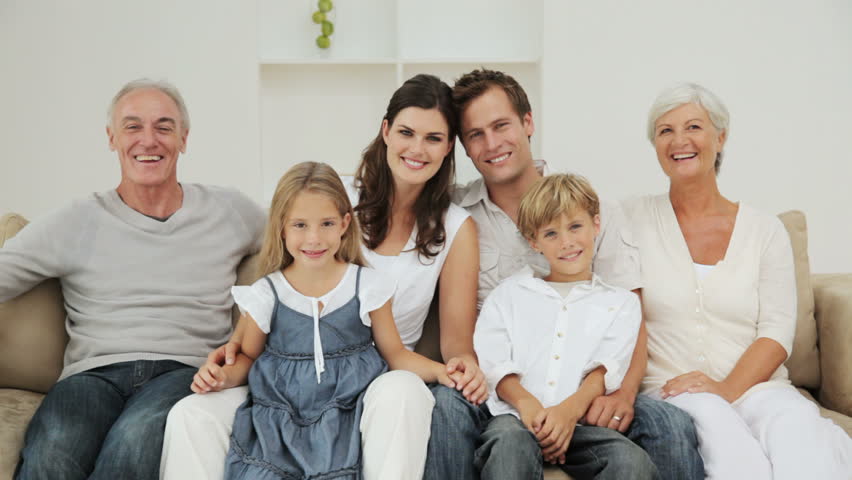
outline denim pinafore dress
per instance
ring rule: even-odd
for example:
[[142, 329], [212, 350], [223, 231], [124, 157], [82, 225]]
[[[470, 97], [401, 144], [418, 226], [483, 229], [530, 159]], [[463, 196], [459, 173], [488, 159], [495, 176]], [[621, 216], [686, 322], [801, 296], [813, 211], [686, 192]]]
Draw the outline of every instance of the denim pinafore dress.
[[373, 344], [371, 330], [361, 322], [359, 296], [361, 267], [357, 268], [355, 294], [344, 306], [320, 318], [318, 322], [325, 367], [318, 384], [314, 360], [314, 319], [282, 304], [270, 279], [266, 277], [276, 299], [265, 349], [252, 366], [248, 379], [250, 394], [236, 412], [225, 468], [225, 479], [323, 479], [361, 479], [360, 419], [363, 409], [363, 397], [369, 383], [388, 368]]

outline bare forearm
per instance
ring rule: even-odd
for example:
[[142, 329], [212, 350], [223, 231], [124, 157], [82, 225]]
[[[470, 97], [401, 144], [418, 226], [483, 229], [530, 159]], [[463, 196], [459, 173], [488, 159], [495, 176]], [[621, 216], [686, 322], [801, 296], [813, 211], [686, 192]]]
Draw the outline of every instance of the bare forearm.
[[227, 381], [223, 388], [231, 388], [246, 384], [248, 375], [254, 360], [241, 353], [236, 356], [234, 364], [223, 366], [222, 368], [226, 375]]
[[585, 377], [577, 391], [561, 402], [560, 407], [566, 408], [571, 410], [573, 418], [580, 418], [585, 414], [594, 399], [605, 393], [605, 385], [604, 381], [605, 369], [599, 366]]
[[638, 394], [640, 386], [645, 374], [647, 363], [647, 332], [643, 321], [641, 325], [629, 368], [625, 375], [621, 385], [620, 390], [630, 394], [633, 399]]
[[758, 338], [742, 355], [732, 371], [723, 381], [729, 401], [733, 402], [754, 385], [761, 382], [767, 381], [788, 356], [785, 349], [777, 342], [768, 338]]
[[540, 401], [521, 385], [520, 378], [515, 373], [504, 377], [499, 382], [496, 388], [496, 392], [499, 398], [521, 412], [525, 404], [537, 404], [541, 406]]
[[429, 383], [437, 381], [437, 372], [445, 370], [445, 365], [429, 359], [421, 355], [401, 347], [400, 350], [390, 355], [385, 356], [387, 363], [392, 370], [404, 370], [412, 372], [419, 376], [425, 382]]

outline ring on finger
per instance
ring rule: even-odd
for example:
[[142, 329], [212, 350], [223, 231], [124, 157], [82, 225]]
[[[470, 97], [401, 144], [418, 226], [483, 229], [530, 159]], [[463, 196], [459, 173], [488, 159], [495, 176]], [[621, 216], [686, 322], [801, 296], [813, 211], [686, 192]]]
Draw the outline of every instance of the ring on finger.
[[623, 418], [617, 415], [613, 415], [612, 420], [615, 420], [616, 422], [620, 422], [622, 419]]

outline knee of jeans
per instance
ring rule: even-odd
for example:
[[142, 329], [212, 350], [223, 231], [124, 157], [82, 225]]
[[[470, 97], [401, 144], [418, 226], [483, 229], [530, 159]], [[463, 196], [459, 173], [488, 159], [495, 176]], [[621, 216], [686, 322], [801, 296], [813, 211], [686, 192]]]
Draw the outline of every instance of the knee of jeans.
[[663, 401], [648, 399], [640, 406], [641, 410], [637, 410], [637, 416], [635, 422], [640, 423], [642, 430], [655, 437], [663, 436], [667, 437], [682, 438], [694, 444], [697, 438], [692, 418], [687, 412], [676, 406]]
[[648, 454], [640, 447], [630, 442], [624, 442], [623, 447], [617, 454], [609, 457], [607, 461], [613, 468], [617, 472], [623, 472], [624, 478], [641, 479], [647, 479], [658, 478], [658, 470]]
[[372, 409], [377, 409], [382, 412], [399, 411], [406, 411], [410, 409], [421, 409], [431, 411], [435, 403], [435, 399], [420, 377], [410, 371], [396, 370], [381, 375], [374, 380], [367, 389], [364, 400], [366, 406]]
[[496, 439], [495, 446], [505, 453], [517, 452], [514, 455], [521, 455], [525, 457], [530, 455], [534, 458], [538, 459], [540, 457], [541, 449], [536, 439], [530, 431], [523, 429], [518, 428], [514, 429], [507, 429], [500, 432]]

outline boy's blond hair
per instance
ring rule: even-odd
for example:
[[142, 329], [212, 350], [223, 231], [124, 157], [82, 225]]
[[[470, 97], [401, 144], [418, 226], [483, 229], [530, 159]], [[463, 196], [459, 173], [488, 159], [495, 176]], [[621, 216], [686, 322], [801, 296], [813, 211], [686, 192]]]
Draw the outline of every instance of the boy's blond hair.
[[518, 216], [518, 226], [521, 233], [528, 239], [534, 239], [537, 231], [564, 213], [570, 213], [579, 209], [588, 212], [592, 218], [599, 214], [599, 200], [595, 191], [584, 177], [573, 174], [554, 174], [539, 179], [523, 196], [520, 205]]
[[282, 235], [285, 221], [289, 214], [295, 197], [301, 192], [308, 191], [326, 195], [335, 205], [340, 217], [350, 214], [350, 223], [342, 237], [340, 246], [334, 257], [340, 261], [364, 266], [366, 263], [361, 251], [360, 232], [353, 210], [344, 186], [340, 178], [333, 168], [326, 164], [317, 162], [303, 162], [292, 167], [281, 178], [276, 188], [269, 211], [269, 217], [260, 254], [260, 274], [265, 275], [286, 268], [295, 260], [286, 249]]

